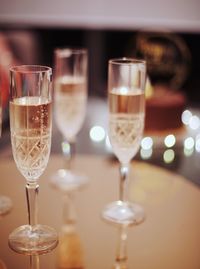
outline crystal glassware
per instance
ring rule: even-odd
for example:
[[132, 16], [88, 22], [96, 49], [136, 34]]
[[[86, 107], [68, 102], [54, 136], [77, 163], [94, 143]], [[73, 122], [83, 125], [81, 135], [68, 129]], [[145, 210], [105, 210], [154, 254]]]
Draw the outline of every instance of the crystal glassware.
[[144, 218], [144, 210], [140, 205], [128, 201], [127, 194], [129, 171], [130, 161], [136, 154], [140, 146], [140, 142], [143, 134], [145, 111], [145, 93], [144, 93], [146, 77], [146, 62], [142, 60], [127, 58], [120, 58], [118, 59], [110, 59], [108, 65], [108, 92], [109, 114], [109, 129], [108, 133], [110, 142], [114, 153], [120, 164], [119, 171], [120, 169], [120, 189], [119, 200], [111, 203], [103, 210], [103, 218], [108, 221], [118, 224], [130, 225], [140, 223]]
[[58, 170], [52, 177], [51, 183], [57, 188], [63, 191], [71, 191], [79, 188], [83, 186], [87, 183], [87, 176], [72, 170], [71, 162], [75, 154], [75, 148], [76, 138], [83, 124], [85, 118], [87, 102], [87, 75], [88, 55], [87, 50], [83, 48], [79, 49], [75, 48], [63, 48], [55, 50], [55, 67], [54, 90], [54, 103], [55, 121], [63, 137], [62, 146], [62, 152], [65, 160], [65, 164], [63, 168]]
[[13, 156], [17, 167], [20, 172], [26, 180], [26, 193], [28, 209], [28, 216], [29, 224], [18, 227], [9, 235], [9, 246], [17, 252], [29, 255], [35, 255], [48, 252], [56, 247], [58, 240], [57, 232], [52, 228], [45, 225], [41, 225], [37, 223], [37, 198], [39, 189], [38, 180], [46, 168], [49, 158], [51, 145], [52, 121], [52, 94], [51, 87], [52, 71], [51, 67], [28, 65], [12, 67], [10, 70], [10, 104], [9, 108], [10, 114], [10, 120], [11, 140]]

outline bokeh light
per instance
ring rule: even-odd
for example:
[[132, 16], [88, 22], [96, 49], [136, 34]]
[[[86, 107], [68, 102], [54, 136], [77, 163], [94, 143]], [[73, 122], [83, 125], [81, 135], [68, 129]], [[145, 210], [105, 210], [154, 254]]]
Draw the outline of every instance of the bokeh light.
[[192, 117], [192, 115], [191, 111], [187, 110], [183, 111], [181, 118], [183, 123], [183, 124], [188, 125], [191, 117]]
[[164, 142], [165, 146], [169, 148], [174, 146], [176, 142], [176, 139], [174, 135], [173, 134], [169, 134], [171, 135], [166, 136], [164, 140]]
[[189, 137], [185, 139], [184, 142], [184, 149], [190, 150], [194, 148], [195, 143], [193, 138], [191, 137]]
[[148, 149], [145, 149], [141, 148], [140, 153], [140, 155], [143, 160], [150, 159], [152, 156], [153, 152], [152, 148]]
[[64, 155], [69, 155], [70, 153], [70, 144], [67, 142], [63, 141], [61, 145], [62, 146], [62, 150]]
[[165, 163], [169, 163], [173, 162], [175, 158], [175, 154], [174, 150], [170, 149], [168, 149], [164, 152], [163, 157], [163, 159]]
[[200, 135], [199, 133], [196, 137], [195, 146], [195, 150], [198, 152], [200, 152]]
[[142, 149], [147, 150], [151, 149], [153, 146], [153, 139], [150, 137], [144, 137], [141, 142], [141, 145]]
[[194, 115], [195, 116], [191, 116], [189, 120], [189, 127], [194, 130], [197, 130], [200, 126], [200, 120], [198, 116]]
[[105, 134], [106, 136], [104, 128], [100, 126], [93, 126], [90, 130], [90, 137], [92, 141], [96, 142], [100, 142], [104, 140], [105, 138]]
[[187, 157], [191, 156], [193, 154], [194, 150], [194, 148], [189, 149], [185, 148], [184, 149], [184, 155]]

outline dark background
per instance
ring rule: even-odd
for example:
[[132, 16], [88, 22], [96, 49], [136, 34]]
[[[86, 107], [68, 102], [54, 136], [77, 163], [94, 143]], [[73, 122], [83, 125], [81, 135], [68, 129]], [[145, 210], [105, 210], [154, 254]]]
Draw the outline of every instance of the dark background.
[[[25, 31], [31, 33], [35, 38], [37, 46], [34, 52], [37, 56], [35, 60], [34, 64], [39, 64], [48, 65], [53, 67], [53, 52], [56, 47], [63, 47], [67, 46], [76, 47], [86, 47], [89, 52], [89, 94], [92, 95], [106, 97], [107, 66], [108, 60], [115, 57], [130, 56], [135, 56], [130, 54], [133, 46], [133, 55], [134, 51], [135, 40], [139, 32], [140, 31], [120, 30], [109, 30], [79, 29], [57, 28], [27, 28], [29, 29], [19, 28], [15, 29], [13, 26], [2, 29], [3, 32]], [[176, 32], [175, 34], [182, 38], [182, 39], [189, 50], [191, 55], [191, 61], [189, 73], [183, 84], [180, 90], [185, 93], [188, 99], [188, 103], [198, 107], [200, 104], [200, 54], [199, 50], [200, 46], [200, 34], [196, 33], [182, 33]], [[16, 54], [19, 60], [21, 56], [19, 52], [15, 51]], [[15, 50], [14, 45], [13, 48]]]

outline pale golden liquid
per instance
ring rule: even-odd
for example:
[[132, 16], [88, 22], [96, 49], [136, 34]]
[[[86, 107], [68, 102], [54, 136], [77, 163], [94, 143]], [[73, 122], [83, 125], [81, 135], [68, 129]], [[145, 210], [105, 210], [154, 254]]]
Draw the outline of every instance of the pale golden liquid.
[[23, 97], [21, 98], [17, 98], [10, 102], [10, 118], [11, 138], [12, 148], [14, 159], [16, 163], [19, 170], [27, 180], [34, 180], [38, 179], [45, 169], [48, 162], [50, 152], [51, 142], [51, 134], [52, 106], [50, 102], [43, 98], [37, 97]]
[[74, 138], [77, 134], [81, 128], [84, 121], [86, 111], [87, 95], [87, 87], [86, 80], [83, 78], [63, 77], [56, 80], [54, 92], [55, 92], [55, 118], [59, 129], [66, 138], [70, 140]]
[[138, 89], [139, 90], [133, 90], [124, 94], [123, 95], [120, 91], [120, 89], [114, 89], [109, 92], [109, 109], [110, 113], [117, 113], [136, 114], [140, 114], [144, 113], [145, 107], [145, 97], [144, 92]]
[[136, 90], [127, 92], [126, 94], [122, 94], [119, 89], [115, 89], [109, 92], [109, 109], [110, 113], [109, 128], [109, 136], [114, 152], [118, 158], [121, 162], [125, 163], [129, 162], [132, 157], [136, 154], [139, 148], [143, 132], [144, 126], [145, 99], [144, 93], [140, 90]]

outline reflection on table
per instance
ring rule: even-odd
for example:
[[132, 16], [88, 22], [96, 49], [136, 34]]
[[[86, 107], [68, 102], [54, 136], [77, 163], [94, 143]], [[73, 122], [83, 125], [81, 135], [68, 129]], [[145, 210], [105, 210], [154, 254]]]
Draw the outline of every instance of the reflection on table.
[[[199, 247], [200, 243], [200, 191], [198, 187], [183, 177], [149, 164], [134, 161], [131, 166], [131, 176], [129, 192], [130, 199], [142, 204], [146, 212], [146, 219], [142, 224], [128, 228], [127, 233], [126, 251], [127, 255], [127, 264], [128, 268], [146, 269], [165, 268], [198, 269], [200, 265]], [[75, 256], [80, 254], [79, 269], [83, 260], [83, 268], [111, 268], [115, 265], [119, 235], [118, 228], [104, 222], [101, 218], [101, 211], [106, 204], [118, 197], [118, 179], [117, 162], [109, 157], [89, 155], [78, 155], [74, 165], [77, 170], [84, 171], [88, 175], [90, 182], [86, 188], [76, 193], [74, 199], [74, 205], [76, 209], [76, 226], [65, 226], [63, 235], [63, 207], [62, 194], [50, 186], [50, 178], [54, 171], [62, 165], [62, 158], [58, 155], [52, 154], [46, 171], [40, 180], [39, 211], [39, 218], [41, 222], [53, 226], [60, 234], [61, 238], [60, 243], [56, 249], [50, 253], [39, 257], [39, 268], [53, 269], [58, 268], [70, 268], [58, 266], [62, 256], [62, 264], [68, 260], [68, 247], [71, 243], [70, 251], [74, 250], [73, 254], [77, 251]], [[14, 205], [12, 212], [0, 220], [0, 258], [5, 264], [7, 269], [16, 268], [30, 268], [30, 257], [20, 255], [9, 249], [7, 241], [9, 233], [17, 226], [25, 223], [27, 219], [26, 212], [25, 197], [23, 188], [24, 182], [16, 167], [12, 158], [1, 158], [0, 165], [1, 177], [0, 186], [1, 192], [11, 197]]]

